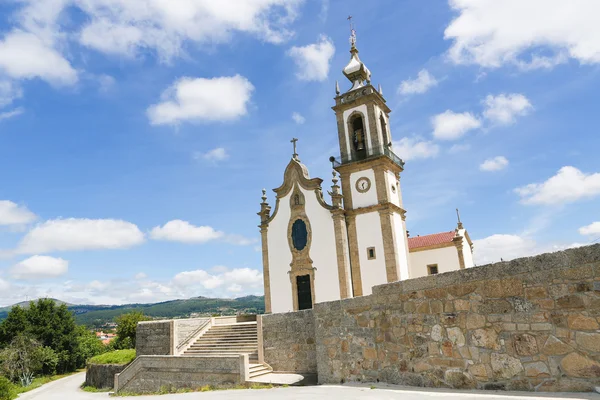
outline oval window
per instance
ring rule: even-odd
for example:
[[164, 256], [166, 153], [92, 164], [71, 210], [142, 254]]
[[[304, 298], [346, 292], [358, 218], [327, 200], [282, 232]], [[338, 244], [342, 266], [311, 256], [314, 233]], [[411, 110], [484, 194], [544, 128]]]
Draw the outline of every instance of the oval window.
[[307, 244], [308, 234], [306, 224], [303, 220], [299, 219], [293, 223], [292, 228], [292, 240], [294, 248], [299, 251], [303, 250]]

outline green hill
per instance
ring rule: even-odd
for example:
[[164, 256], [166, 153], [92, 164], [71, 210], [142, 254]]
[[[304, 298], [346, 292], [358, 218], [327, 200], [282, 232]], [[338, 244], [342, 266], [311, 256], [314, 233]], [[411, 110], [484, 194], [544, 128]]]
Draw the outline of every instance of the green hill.
[[[77, 323], [92, 327], [100, 327], [113, 321], [118, 316], [133, 311], [141, 311], [146, 315], [158, 319], [182, 318], [194, 315], [233, 315], [239, 313], [264, 313], [264, 296], [247, 296], [235, 299], [221, 299], [200, 297], [182, 300], [176, 300], [151, 304], [130, 304], [113, 306], [99, 305], [74, 305], [66, 303], [68, 307], [74, 314]], [[0, 320], [4, 319], [13, 306], [0, 308]], [[24, 302], [14, 305], [28, 306], [30, 302]], [[61, 300], [52, 299], [59, 304], [64, 304]]]

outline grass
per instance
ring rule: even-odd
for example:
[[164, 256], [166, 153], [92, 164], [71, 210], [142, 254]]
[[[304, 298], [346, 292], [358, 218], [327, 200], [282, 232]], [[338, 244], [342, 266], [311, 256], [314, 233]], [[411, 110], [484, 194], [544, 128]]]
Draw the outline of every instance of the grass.
[[[247, 383], [243, 384], [239, 384], [232, 386], [224, 386], [206, 385], [196, 388], [182, 388], [178, 389], [167, 386], [162, 386], [159, 391], [155, 392], [136, 393], [130, 392], [122, 392], [115, 394], [115, 396], [124, 397], [131, 396], [154, 395], [158, 395], [199, 392], [205, 392], [221, 390], [230, 390], [253, 389], [271, 389], [275, 387], [271, 384], [251, 383]], [[287, 388], [287, 385], [283, 386]]]
[[94, 357], [89, 360], [88, 363], [93, 364], [127, 364], [133, 361], [136, 357], [136, 353], [135, 349], [128, 349], [124, 350], [118, 350], [102, 354]]
[[77, 371], [61, 375], [45, 376], [38, 377], [33, 380], [32, 384], [26, 387], [23, 387], [19, 385], [14, 385], [13, 389], [13, 393], [16, 395], [20, 394], [25, 393], [38, 388], [46, 384], [69, 376], [83, 371], [85, 370], [77, 370]]
[[87, 386], [84, 382], [80, 387], [83, 391], [93, 393], [98, 393], [109, 392], [113, 391], [113, 388], [98, 388], [91, 386]]

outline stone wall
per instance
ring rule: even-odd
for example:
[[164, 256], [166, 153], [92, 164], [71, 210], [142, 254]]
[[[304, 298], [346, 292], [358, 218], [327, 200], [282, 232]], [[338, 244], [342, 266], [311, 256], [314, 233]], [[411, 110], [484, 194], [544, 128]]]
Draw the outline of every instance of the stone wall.
[[101, 389], [113, 388], [115, 378], [115, 374], [122, 372], [126, 368], [127, 364], [88, 364], [86, 367], [86, 376], [85, 385]]
[[262, 316], [264, 359], [274, 370], [280, 372], [317, 373], [315, 335], [313, 310], [305, 310], [300, 312], [266, 315]]
[[179, 346], [189, 338], [191, 334], [195, 333], [199, 328], [206, 324], [211, 318], [191, 318], [189, 319], [182, 319], [174, 320], [175, 343]]
[[162, 321], [149, 321], [139, 322], [137, 326], [136, 337], [136, 352], [137, 356], [148, 355], [169, 355], [173, 353], [174, 343], [174, 320], [164, 320]]
[[140, 356], [121, 373], [115, 376], [115, 392], [120, 393], [143, 393], [158, 392], [164, 387], [171, 389], [197, 389], [206, 385], [214, 385], [220, 387], [227, 387], [245, 382], [248, 363], [248, 355], [233, 355], [229, 356], [201, 357], [171, 356]]
[[[600, 244], [501, 263], [374, 287], [373, 295], [339, 301], [317, 304], [313, 311], [319, 383], [338, 383], [346, 381], [376, 381], [417, 386], [548, 391], [587, 391], [600, 384]], [[306, 326], [307, 314], [292, 313], [283, 315], [284, 326], [294, 325], [297, 331], [287, 333], [308, 339], [312, 328]], [[287, 362], [293, 365], [295, 358], [302, 359], [302, 353], [290, 353], [290, 339], [286, 340], [264, 341], [271, 346], [270, 353], [285, 352], [293, 358]], [[273, 336], [267, 317], [263, 329], [264, 337]]]

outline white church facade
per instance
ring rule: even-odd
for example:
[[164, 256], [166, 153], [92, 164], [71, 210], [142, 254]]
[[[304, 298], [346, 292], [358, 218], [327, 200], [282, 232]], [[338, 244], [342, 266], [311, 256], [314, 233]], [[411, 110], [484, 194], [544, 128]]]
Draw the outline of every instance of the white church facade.
[[343, 72], [353, 85], [347, 92], [341, 94], [337, 84], [334, 110], [337, 121], [340, 159], [331, 158], [334, 170], [330, 194], [331, 204], [326, 202], [322, 189], [322, 178], [310, 178], [307, 167], [301, 163], [294, 144], [294, 155], [285, 170], [283, 184], [275, 190], [276, 200], [274, 211], [267, 202], [266, 191], [263, 192], [260, 215], [266, 313], [278, 313], [312, 308], [315, 303], [371, 294], [373, 286], [473, 266], [472, 244], [461, 222], [455, 231], [413, 238], [408, 237], [406, 227], [406, 212], [403, 207], [400, 177], [405, 163], [393, 153], [389, 119], [390, 111], [381, 92], [371, 85], [371, 73], [359, 57], [353, 33], [350, 61]]

